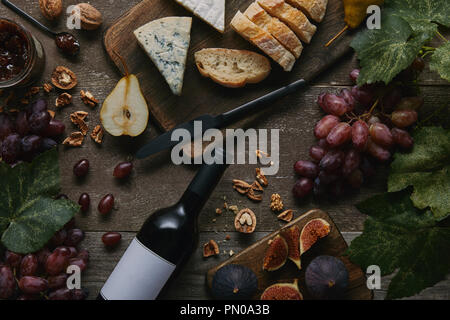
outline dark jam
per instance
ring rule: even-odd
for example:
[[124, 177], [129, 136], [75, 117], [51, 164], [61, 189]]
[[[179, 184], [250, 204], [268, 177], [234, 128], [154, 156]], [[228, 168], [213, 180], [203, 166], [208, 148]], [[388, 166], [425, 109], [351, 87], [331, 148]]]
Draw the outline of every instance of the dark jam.
[[17, 25], [9, 23], [3, 20], [4, 21], [0, 21], [0, 81], [7, 81], [19, 75], [23, 71], [27, 64], [30, 57], [30, 46], [27, 38], [23, 31], [19, 29]]
[[65, 33], [60, 33], [55, 37], [55, 41], [58, 48], [65, 54], [72, 56], [77, 55], [80, 49], [80, 45], [78, 41], [72, 34], [64, 32]]

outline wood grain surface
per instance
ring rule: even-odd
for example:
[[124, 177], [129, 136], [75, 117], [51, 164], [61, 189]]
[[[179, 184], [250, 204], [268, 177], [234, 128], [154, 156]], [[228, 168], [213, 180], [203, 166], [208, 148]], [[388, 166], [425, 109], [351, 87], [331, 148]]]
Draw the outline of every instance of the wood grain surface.
[[[250, 180], [254, 178], [254, 165], [236, 165], [230, 167], [200, 214], [199, 225], [200, 236], [199, 246], [178, 278], [171, 284], [163, 299], [210, 299], [204, 277], [208, 270], [230, 258], [230, 251], [239, 252], [284, 225], [269, 209], [270, 193], [281, 193], [285, 207], [294, 209], [296, 218], [302, 212], [319, 207], [330, 215], [348, 243], [361, 233], [365, 218], [353, 204], [386, 190], [387, 168], [380, 167], [374, 180], [365, 184], [359, 192], [334, 202], [330, 201], [318, 202], [311, 199], [296, 201], [291, 195], [291, 189], [296, 177], [291, 167], [296, 160], [308, 158], [308, 149], [315, 141], [313, 134], [313, 125], [323, 114], [316, 105], [317, 94], [324, 91], [335, 92], [352, 85], [348, 76], [349, 72], [358, 65], [356, 57], [352, 55], [342, 59], [334, 66], [318, 77], [308, 89], [274, 103], [273, 107], [251, 120], [253, 128], [280, 128], [280, 171], [270, 178], [262, 203], [253, 204], [233, 191], [231, 180], [237, 178]], [[130, 180], [118, 182], [112, 178], [112, 170], [117, 163], [131, 158], [141, 145], [160, 134], [158, 125], [152, 121], [146, 131], [137, 138], [115, 138], [106, 134], [103, 144], [99, 146], [88, 138], [81, 148], [60, 148], [60, 168], [63, 192], [76, 202], [83, 191], [91, 195], [91, 209], [85, 214], [76, 214], [77, 225], [86, 232], [86, 237], [80, 246], [90, 251], [90, 262], [82, 278], [82, 286], [90, 290], [90, 298], [94, 299], [133, 237], [151, 212], [173, 204], [180, 196], [195, 173], [195, 168], [188, 166], [174, 166], [170, 161], [170, 153], [165, 152], [143, 161], [134, 161], [135, 168]], [[52, 39], [0, 4], [0, 16], [20, 22], [32, 32], [43, 44], [47, 57], [45, 69], [39, 83], [48, 82], [52, 71], [58, 65], [67, 66], [76, 73], [79, 85], [69, 92], [73, 95], [73, 103], [57, 112], [56, 118], [62, 120], [66, 126], [66, 134], [76, 130], [69, 118], [70, 113], [81, 110], [89, 112], [88, 124], [91, 129], [99, 122], [99, 107], [92, 109], [84, 105], [80, 98], [80, 90], [89, 90], [102, 103], [121, 76], [103, 48], [102, 34], [123, 14], [137, 4], [140, 0], [93, 0], [89, 2], [102, 12], [104, 23], [99, 30], [88, 32], [75, 30], [74, 34], [81, 40], [81, 51], [78, 57], [70, 60], [59, 54]], [[431, 71], [427, 65], [417, 83], [425, 102], [422, 113], [425, 117], [441, 106], [449, 106], [450, 96], [450, 84]], [[258, 226], [253, 234], [245, 236], [234, 231], [233, 223], [234, 217], [230, 212], [217, 216], [214, 209], [222, 206], [225, 195], [228, 203], [251, 208], [257, 214]], [[408, 299], [450, 299], [450, 277], [433, 286]], [[49, 23], [42, 17], [37, 0], [14, 0], [16, 4], [45, 24], [57, 30], [65, 30], [64, 16], [54, 24]], [[96, 210], [98, 202], [106, 193], [113, 193], [116, 198], [116, 209], [109, 217], [102, 217]], [[102, 234], [108, 231], [117, 231], [122, 233], [122, 241], [116, 249], [106, 250], [101, 241]], [[91, 166], [89, 175], [80, 181], [73, 176], [72, 169], [75, 162], [83, 158], [89, 159]], [[201, 246], [211, 239], [219, 243], [221, 253], [218, 257], [203, 258]], [[381, 289], [374, 292], [374, 299], [383, 299], [392, 276], [383, 277]], [[443, 124], [450, 124], [450, 118], [433, 117]], [[47, 97], [51, 105], [59, 92], [53, 92]], [[77, 0], [64, 0], [64, 6], [76, 4]], [[449, 38], [450, 32], [443, 30], [443, 34]], [[194, 25], [200, 25], [201, 21], [194, 19]], [[225, 242], [226, 235], [230, 235], [231, 239]]]
[[[327, 255], [336, 257], [343, 261], [349, 274], [349, 282], [348, 289], [345, 295], [345, 299], [354, 300], [363, 300], [372, 299], [372, 292], [367, 288], [365, 274], [358, 266], [352, 263], [345, 255], [347, 245], [340, 232], [328, 214], [322, 210], [314, 209], [303, 214], [298, 218], [285, 225], [282, 229], [273, 232], [223, 263], [211, 269], [207, 273], [207, 282], [210, 289], [216, 272], [221, 268], [229, 264], [237, 264], [246, 266], [256, 273], [258, 280], [258, 289], [253, 299], [258, 299], [266, 288], [275, 283], [284, 282], [288, 282], [292, 283], [294, 279], [298, 279], [300, 291], [305, 299], [311, 299], [306, 287], [305, 280], [305, 271], [310, 262], [316, 257], [320, 255]], [[319, 240], [314, 246], [301, 256], [302, 269], [300, 271], [295, 264], [288, 260], [284, 266], [278, 270], [271, 272], [264, 271], [262, 268], [263, 259], [269, 245], [268, 241], [272, 239], [279, 234], [283, 230], [292, 226], [296, 225], [302, 230], [305, 225], [310, 221], [319, 218], [324, 219], [330, 224], [331, 228], [329, 235], [324, 238]]]
[[194, 53], [204, 48], [216, 47], [259, 51], [230, 28], [229, 23], [238, 10], [244, 11], [255, 0], [227, 0], [226, 5], [226, 33], [221, 34], [200, 20], [194, 19], [184, 81], [183, 95], [179, 96], [173, 95], [163, 77], [135, 40], [133, 31], [142, 25], [155, 19], [167, 16], [186, 16], [191, 14], [173, 1], [161, 0], [144, 0], [122, 16], [105, 32], [104, 45], [107, 52], [119, 69], [123, 70], [120, 60], [116, 53], [124, 57], [128, 65], [130, 72], [138, 76], [144, 94], [148, 102], [152, 116], [162, 129], [168, 130], [176, 125], [204, 114], [218, 114], [229, 110], [263, 95], [277, 88], [299, 79], [311, 80], [345, 54], [350, 51], [349, 44], [352, 37], [352, 32], [345, 33], [331, 48], [325, 48], [324, 44], [329, 40], [330, 36], [342, 29], [343, 7], [341, 0], [329, 0], [326, 17], [318, 26], [317, 31], [309, 45], [305, 45], [302, 55], [291, 72], [285, 72], [277, 64], [272, 61], [272, 74], [260, 84], [254, 85], [248, 85], [244, 88], [238, 89], [225, 88], [201, 76], [195, 65]]

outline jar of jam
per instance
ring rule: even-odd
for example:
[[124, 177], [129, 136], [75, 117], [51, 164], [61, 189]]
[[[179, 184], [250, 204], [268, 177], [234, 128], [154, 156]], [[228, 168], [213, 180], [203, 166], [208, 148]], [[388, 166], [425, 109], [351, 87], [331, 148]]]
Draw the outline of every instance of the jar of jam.
[[15, 88], [29, 86], [39, 78], [43, 70], [45, 63], [45, 55], [42, 44], [28, 31], [20, 25], [6, 18], [0, 18], [0, 88]]

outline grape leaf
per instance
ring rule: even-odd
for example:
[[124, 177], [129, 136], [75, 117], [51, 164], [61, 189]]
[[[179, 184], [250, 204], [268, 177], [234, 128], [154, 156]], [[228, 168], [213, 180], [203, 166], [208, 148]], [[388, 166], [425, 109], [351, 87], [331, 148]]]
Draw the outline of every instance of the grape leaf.
[[439, 127], [425, 127], [414, 131], [413, 135], [415, 143], [414, 148], [411, 153], [403, 154], [397, 152], [391, 165], [391, 172], [388, 179], [388, 192], [394, 192], [399, 191], [413, 185], [414, 190], [411, 196], [411, 199], [416, 207], [423, 209], [430, 207], [435, 219], [441, 220], [450, 215], [450, 199], [449, 195], [450, 185], [450, 131]]
[[352, 261], [361, 266], [364, 270], [371, 265], [379, 265], [382, 275], [387, 275], [399, 270], [390, 283], [386, 298], [391, 299], [412, 296], [444, 279], [450, 270], [450, 227], [439, 225], [429, 210], [424, 211], [416, 208], [410, 200], [410, 190], [404, 190], [396, 193], [387, 193], [375, 196], [360, 203], [356, 206], [361, 212], [369, 215], [365, 222], [363, 234], [352, 241], [347, 253]]
[[438, 26], [436, 23], [449, 27], [450, 27], [450, 7], [447, 0], [385, 0], [385, 7], [391, 9], [394, 14], [406, 20], [415, 32], [425, 33], [428, 38], [432, 38]]
[[381, 81], [388, 83], [401, 71], [405, 69], [411, 64], [425, 42], [427, 38], [422, 34], [415, 34], [412, 28], [404, 19], [392, 14], [387, 10], [383, 10], [380, 29], [366, 30], [358, 33], [352, 41], [351, 46], [356, 51], [360, 61], [361, 71], [357, 81], [359, 85]]
[[57, 150], [52, 150], [37, 156], [32, 163], [22, 163], [12, 168], [4, 162], [0, 163], [0, 175], [2, 179], [0, 190], [0, 225], [1, 241], [6, 248], [12, 251], [20, 253], [27, 253], [36, 251], [42, 248], [54, 234], [70, 220], [79, 209], [78, 205], [66, 199], [55, 200], [54, 196], [58, 194], [60, 188], [59, 181], [59, 170]]
[[430, 69], [438, 72], [443, 79], [450, 81], [450, 41], [448, 41], [434, 51], [431, 57], [430, 64]]

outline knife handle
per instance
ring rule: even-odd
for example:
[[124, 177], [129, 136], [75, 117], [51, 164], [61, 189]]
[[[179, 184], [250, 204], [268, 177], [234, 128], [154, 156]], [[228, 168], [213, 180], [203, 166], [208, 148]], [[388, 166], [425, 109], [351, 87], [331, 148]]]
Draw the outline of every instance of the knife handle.
[[241, 119], [250, 112], [255, 110], [259, 111], [261, 107], [265, 107], [278, 99], [296, 91], [301, 88], [306, 86], [307, 82], [303, 79], [300, 79], [286, 86], [269, 93], [261, 97], [249, 102], [242, 105], [221, 115], [223, 126], [225, 126]]

